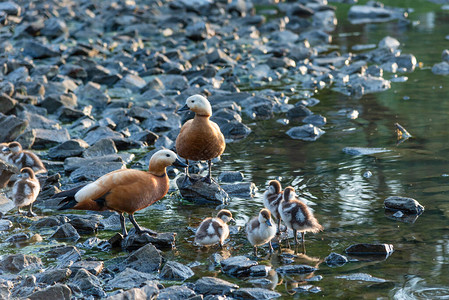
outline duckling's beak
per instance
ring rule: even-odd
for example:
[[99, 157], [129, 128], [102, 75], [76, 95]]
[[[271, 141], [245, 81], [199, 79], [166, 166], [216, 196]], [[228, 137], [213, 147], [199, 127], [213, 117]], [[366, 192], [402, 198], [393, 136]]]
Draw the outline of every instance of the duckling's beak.
[[272, 225], [271, 221], [267, 219], [265, 223], [269, 226], [273, 226]]
[[188, 165], [184, 163], [177, 158], [176, 158], [175, 162], [172, 165], [175, 167], [180, 168], [184, 168], [188, 167]]
[[3, 147], [2, 150], [3, 153], [7, 153], [10, 152], [10, 148], [8, 147]]
[[24, 176], [22, 174], [18, 174], [17, 177], [18, 178], [22, 178]]
[[232, 222], [234, 224], [236, 224], [236, 220], [233, 218], [231, 218], [229, 222], [231, 223]]
[[190, 110], [190, 109], [186, 103], [184, 106], [177, 110], [178, 113], [184, 111]]

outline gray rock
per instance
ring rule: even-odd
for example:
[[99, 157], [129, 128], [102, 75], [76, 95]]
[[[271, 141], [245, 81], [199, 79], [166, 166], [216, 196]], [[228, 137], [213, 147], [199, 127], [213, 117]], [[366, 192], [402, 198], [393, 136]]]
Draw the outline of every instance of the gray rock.
[[8, 142], [13, 141], [21, 134], [22, 134], [28, 125], [28, 122], [20, 119], [12, 115], [7, 116], [2, 113], [0, 113], [0, 128], [3, 128], [0, 132], [0, 143], [3, 142]]
[[86, 116], [90, 115], [90, 112], [83, 111], [76, 109], [68, 107], [61, 107], [58, 111], [58, 119], [62, 122], [72, 122], [80, 119]]
[[157, 275], [141, 272], [138, 271], [131, 268], [125, 268], [121, 273], [116, 274], [114, 278], [108, 281], [105, 285], [105, 289], [108, 290], [122, 289], [126, 290], [142, 286], [145, 283], [157, 279]]
[[400, 44], [400, 42], [396, 39], [390, 36], [387, 36], [380, 41], [378, 45], [379, 48], [394, 49], [395, 49], [399, 48]]
[[95, 161], [97, 162], [92, 162], [87, 165], [81, 167], [77, 169], [70, 174], [70, 179], [74, 182], [93, 181], [104, 175], [113, 171], [121, 169], [125, 169], [126, 165], [123, 161], [121, 162], [107, 162]]
[[101, 91], [101, 86], [98, 84], [93, 82], [89, 82], [83, 86], [79, 86], [75, 92], [78, 97], [80, 103], [87, 105], [91, 105], [96, 108], [104, 108], [109, 102], [110, 104], [111, 99], [108, 95]]
[[223, 135], [224, 135], [226, 139], [237, 140], [245, 138], [251, 133], [251, 129], [246, 125], [242, 123], [235, 120], [229, 121], [230, 120], [226, 120], [223, 122], [215, 122], [219, 123], [219, 126]]
[[11, 294], [12, 294], [13, 298], [17, 298], [21, 299], [25, 298], [32, 293], [37, 290], [36, 276], [32, 275], [26, 275], [22, 277], [20, 282], [14, 286], [14, 287]]
[[267, 277], [271, 269], [271, 266], [261, 265], [255, 265], [250, 268], [250, 276], [253, 277]]
[[379, 77], [365, 76], [361, 75], [353, 79], [350, 82], [353, 87], [360, 85], [363, 89], [363, 94], [373, 93], [378, 92], [384, 91], [391, 88], [391, 84], [390, 81], [384, 79]]
[[236, 256], [221, 261], [220, 263], [222, 267], [223, 272], [231, 276], [240, 277], [245, 277], [249, 275], [251, 271], [250, 272], [250, 268], [259, 264], [255, 261], [253, 261], [248, 258], [244, 256]]
[[448, 49], [444, 49], [446, 50], [443, 50], [442, 55], [442, 60], [446, 62], [449, 62], [449, 51]]
[[72, 294], [71, 290], [67, 285], [63, 284], [56, 284], [54, 285], [46, 288], [35, 292], [27, 297], [28, 299], [33, 300], [45, 300], [52, 299], [65, 300], [69, 300], [72, 298]]
[[126, 268], [131, 268], [141, 272], [149, 273], [157, 271], [160, 269], [162, 262], [162, 257], [159, 250], [157, 250], [155, 246], [151, 244], [147, 244], [130, 254], [118, 267], [122, 270]]
[[276, 269], [277, 272], [283, 274], [307, 274], [316, 271], [316, 268], [306, 265], [285, 265]]
[[59, 70], [59, 74], [67, 76], [71, 78], [78, 79], [85, 79], [87, 78], [87, 74], [86, 70], [82, 67], [77, 65], [71, 64], [65, 64], [61, 66]]
[[229, 183], [236, 182], [242, 182], [244, 177], [242, 172], [238, 171], [225, 171], [219, 174], [218, 180], [221, 182], [225, 182]]
[[71, 224], [67, 223], [65, 223], [57, 228], [55, 232], [49, 237], [51, 238], [58, 239], [77, 240], [81, 237], [80, 236], [76, 230]]
[[11, 295], [11, 291], [14, 285], [12, 281], [0, 278], [0, 297], [3, 299], [10, 299]]
[[45, 253], [46, 257], [51, 258], [56, 258], [57, 260], [57, 268], [65, 268], [69, 267], [75, 262], [80, 260], [81, 258], [81, 254], [79, 250], [75, 247], [73, 246], [62, 246], [64, 247], [59, 247], [48, 251]]
[[302, 120], [305, 123], [311, 124], [315, 126], [324, 126], [327, 122], [327, 121], [326, 117], [320, 115], [316, 115], [314, 114], [306, 117]]
[[309, 41], [310, 45], [314, 46], [318, 45], [322, 45], [329, 44], [332, 42], [332, 36], [324, 31], [322, 30], [311, 30], [300, 34], [299, 39]]
[[306, 124], [304, 125], [290, 128], [286, 133], [288, 135], [292, 138], [295, 139], [299, 139], [307, 141], [316, 141], [321, 135], [325, 133], [323, 130], [311, 124]]
[[78, 261], [73, 264], [70, 268], [72, 272], [76, 274], [78, 270], [82, 269], [86, 270], [94, 275], [99, 275], [102, 271], [104, 267], [104, 262], [102, 261], [91, 261], [81, 260], [83, 261]]
[[247, 183], [248, 182], [239, 182], [241, 183], [226, 184], [222, 184], [221, 187], [227, 194], [231, 196], [242, 197], [254, 197], [257, 190], [258, 190], [255, 184], [251, 182]]
[[77, 103], [77, 98], [75, 94], [71, 93], [66, 93], [68, 94], [60, 94], [56, 95], [54, 94], [46, 96], [44, 100], [40, 103], [41, 107], [44, 107], [50, 114], [54, 113], [60, 108], [64, 106], [71, 108], [72, 108], [76, 107]]
[[172, 261], [167, 261], [162, 269], [160, 273], [160, 277], [161, 279], [182, 281], [187, 279], [193, 276], [194, 274], [190, 267], [184, 265], [178, 262]]
[[48, 217], [40, 219], [34, 222], [32, 226], [33, 229], [38, 229], [48, 227], [57, 227], [63, 224], [64, 223], [68, 222], [68, 218], [61, 216], [51, 216], [53, 217]]
[[314, 294], [319, 293], [321, 292], [321, 288], [316, 286], [310, 285], [303, 285], [293, 289], [295, 292], [300, 293], [312, 293]]
[[80, 139], [72, 139], [49, 149], [47, 155], [52, 159], [58, 160], [62, 160], [68, 157], [76, 156], [80, 156], [89, 145], [84, 141]]
[[401, 211], [408, 214], [415, 214], [419, 215], [420, 214], [424, 211], [424, 207], [416, 200], [412, 198], [397, 196], [391, 196], [387, 198], [386, 198], [384, 202], [384, 204], [385, 208], [390, 210], [397, 211]]
[[137, 75], [130, 74], [126, 74], [124, 77], [115, 84], [115, 87], [121, 87], [129, 89], [134, 92], [140, 92], [140, 91], [146, 84], [145, 80], [140, 77]]
[[72, 273], [72, 271], [68, 268], [64, 268], [60, 269], [49, 269], [37, 275], [37, 281], [40, 283], [44, 283], [50, 285], [55, 283], [59, 283], [64, 282], [69, 278]]
[[10, 243], [17, 243], [24, 242], [30, 239], [31, 237], [31, 233], [19, 233], [9, 236], [6, 240], [5, 238], [5, 242]]
[[347, 263], [348, 261], [348, 259], [344, 256], [340, 254], [333, 252], [326, 257], [325, 261], [327, 265], [332, 267], [335, 266], [341, 266]]
[[12, 16], [19, 16], [21, 13], [21, 8], [19, 5], [12, 1], [6, 1], [0, 3], [0, 11]]
[[44, 23], [44, 28], [39, 32], [43, 35], [51, 38], [55, 38], [68, 32], [68, 29], [66, 24], [63, 19], [54, 17], [47, 19]]
[[403, 54], [394, 58], [394, 62], [399, 66], [397, 67], [408, 72], [410, 72], [414, 71], [415, 68], [417, 63], [417, 60], [415, 56], [411, 54]]
[[121, 133], [113, 131], [112, 129], [108, 127], [100, 126], [88, 132], [84, 138], [85, 141], [90, 145], [92, 145], [99, 141], [99, 140], [107, 138], [112, 139], [119, 138], [123, 138], [123, 136]]
[[45, 58], [56, 57], [62, 55], [58, 52], [53, 50], [49, 47], [38, 42], [34, 40], [31, 40], [26, 42], [23, 46], [24, 51], [23, 52], [24, 54], [29, 56], [34, 59], [41, 59]]
[[211, 64], [222, 66], [232, 66], [236, 64], [236, 62], [223, 51], [220, 49], [216, 49], [211, 52], [208, 53], [206, 57], [207, 57], [208, 62]]
[[106, 299], [108, 300], [125, 300], [136, 299], [134, 300], [143, 299], [156, 299], [158, 295], [159, 290], [157, 285], [155, 282], [151, 282], [149, 283], [148, 283], [144, 286], [140, 288], [135, 288], [125, 291], [119, 293], [111, 296]]
[[281, 294], [275, 291], [270, 290], [261, 288], [241, 288], [237, 290], [232, 292], [231, 296], [235, 298], [236, 299], [253, 299], [257, 300], [266, 299], [271, 299], [278, 298], [282, 296]]
[[445, 61], [443, 61], [443, 62], [435, 64], [432, 68], [432, 72], [437, 75], [448, 75], [449, 73], [449, 63]]
[[24, 112], [19, 115], [23, 120], [27, 120], [29, 124], [29, 128], [35, 128], [46, 129], [51, 130], [56, 129], [56, 130], [61, 128], [60, 123], [59, 125], [57, 121], [51, 120], [43, 116], [33, 113], [28, 112]]
[[8, 95], [4, 93], [1, 93], [0, 96], [0, 113], [5, 114], [11, 111], [17, 104], [18, 103], [17, 100], [16, 100], [12, 98]]
[[25, 269], [37, 269], [43, 267], [41, 259], [35, 256], [20, 254], [15, 254], [13, 255], [8, 255], [4, 257], [0, 262], [0, 270], [6, 272], [14, 273], [18, 273]]
[[96, 297], [105, 297], [107, 296], [101, 286], [101, 281], [95, 276], [88, 271], [84, 269], [79, 269], [75, 274], [71, 281], [71, 283], [79, 287], [85, 296], [90, 295]]
[[182, 91], [188, 88], [189, 87], [187, 78], [185, 76], [179, 75], [174, 75], [168, 74], [170, 75], [163, 75], [159, 76], [159, 78], [167, 90], [175, 90]]
[[310, 116], [311, 115], [313, 114], [310, 109], [302, 105], [296, 105], [296, 106], [290, 109], [287, 113], [287, 118], [292, 119]]
[[348, 14], [348, 18], [356, 21], [355, 23], [380, 21], [384, 20], [385, 21], [391, 20], [395, 16], [393, 11], [383, 7], [379, 7], [364, 5], [355, 5], [350, 8]]
[[367, 255], [387, 255], [391, 254], [394, 250], [392, 244], [373, 244], [364, 243], [360, 244], [355, 244], [345, 249], [346, 254]]
[[99, 140], [94, 144], [86, 150], [84, 151], [83, 156], [84, 157], [94, 157], [103, 156], [111, 154], [116, 154], [118, 151], [113, 140], [111, 139], [105, 138]]
[[99, 221], [95, 219], [88, 216], [75, 216], [71, 218], [69, 222], [79, 233], [88, 233], [86, 234], [94, 233], [98, 230]]
[[214, 35], [213, 31], [208, 24], [202, 21], [199, 21], [188, 25], [185, 30], [186, 31], [185, 33], [186, 37], [192, 40], [197, 41], [205, 40], [205, 39]]
[[129, 250], [127, 251], [138, 249], [150, 243], [159, 249], [171, 249], [175, 246], [175, 241], [176, 233], [167, 232], [165, 233], [159, 233], [158, 232], [156, 236], [152, 236], [148, 234], [139, 234], [141, 235], [135, 233], [135, 228], [132, 228], [129, 232], [128, 236], [123, 240], [122, 244], [122, 248]]
[[386, 152], [392, 151], [384, 148], [374, 148], [354, 147], [346, 147], [342, 149], [343, 152], [352, 155], [369, 155]]
[[192, 299], [190, 298], [196, 295], [196, 294], [193, 290], [188, 287], [183, 285], [184, 286], [174, 286], [168, 287], [159, 291], [159, 294], [157, 298], [159, 300], [164, 300], [183, 299]]
[[228, 295], [235, 290], [240, 287], [237, 285], [221, 279], [213, 277], [203, 277], [195, 282], [195, 287], [194, 289], [196, 293], [206, 295]]
[[[82, 167], [98, 162], [101, 163], [121, 163], [123, 167], [124, 165], [125, 167], [125, 163], [121, 155], [115, 154], [117, 155], [107, 155], [95, 157], [82, 158], [78, 157], [70, 157], [64, 160], [64, 170], [67, 172], [71, 172]], [[121, 167], [116, 168], [120, 170]]]
[[[5, 188], [7, 185], [12, 175], [19, 173], [19, 171], [17, 167], [0, 159], [0, 189]], [[2, 231], [2, 227], [0, 224], [0, 231]]]
[[184, 199], [195, 203], [202, 204], [218, 204], [218, 205], [226, 203], [229, 201], [229, 197], [227, 193], [217, 184], [213, 182], [209, 184], [203, 181], [201, 176], [196, 174], [190, 174], [190, 176], [193, 180], [193, 183], [188, 179], [184, 181], [186, 175], [182, 175], [177, 178], [176, 183], [181, 194]]
[[374, 277], [372, 275], [364, 273], [355, 273], [353, 274], [347, 275], [343, 275], [335, 276], [335, 278], [339, 278], [354, 281], [358, 281], [373, 282], [382, 283], [388, 281], [382, 278]]
[[[85, 242], [80, 245], [80, 247], [88, 249], [95, 250], [105, 251], [110, 250], [111, 246], [111, 244], [106, 240], [99, 239], [98, 237], [90, 237], [92, 238], [88, 238]], [[101, 221], [100, 219], [99, 227], [101, 227], [103, 226]], [[119, 226], [118, 226], [119, 228], [121, 227]]]
[[37, 128], [32, 130], [35, 137], [33, 148], [38, 149], [48, 148], [67, 141], [70, 140], [70, 135], [66, 128], [60, 129], [41, 129]]
[[283, 58], [275, 57], [270, 57], [267, 61], [266, 63], [269, 67], [273, 69], [282, 68], [286, 69], [289, 68], [294, 68], [297, 66], [296, 65], [295, 61], [287, 57], [281, 57]]

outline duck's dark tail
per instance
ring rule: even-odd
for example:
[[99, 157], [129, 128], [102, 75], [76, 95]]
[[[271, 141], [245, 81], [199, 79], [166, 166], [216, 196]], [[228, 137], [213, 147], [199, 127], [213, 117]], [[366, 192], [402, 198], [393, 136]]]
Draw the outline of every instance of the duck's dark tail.
[[63, 198], [59, 203], [59, 205], [65, 204], [57, 209], [59, 210], [64, 210], [72, 208], [78, 203], [75, 199], [74, 197], [76, 193], [86, 185], [86, 184], [79, 186], [69, 190], [63, 191], [52, 196], [52, 198]]

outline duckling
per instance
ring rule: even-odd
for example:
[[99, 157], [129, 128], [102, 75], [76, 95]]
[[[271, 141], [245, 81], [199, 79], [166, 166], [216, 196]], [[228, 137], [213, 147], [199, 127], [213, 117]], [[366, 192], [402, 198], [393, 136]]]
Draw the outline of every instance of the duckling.
[[57, 210], [73, 209], [98, 211], [111, 210], [118, 212], [120, 217], [121, 227], [123, 236], [127, 236], [124, 213], [128, 213], [129, 219], [135, 228], [138, 234], [145, 233], [156, 236], [156, 232], [149, 230], [142, 230], [134, 218], [134, 213], [151, 205], [162, 198], [167, 194], [169, 187], [169, 179], [166, 173], [166, 167], [172, 165], [176, 167], [185, 168], [186, 164], [182, 163], [174, 152], [169, 150], [159, 150], [150, 159], [148, 172], [134, 169], [122, 169], [114, 171], [104, 175], [92, 183], [59, 193], [52, 197], [57, 198], [64, 197], [60, 204], [65, 204]]
[[225, 240], [229, 235], [229, 228], [227, 223], [232, 220], [235, 220], [232, 218], [232, 214], [229, 210], [224, 209], [220, 210], [215, 218], [210, 217], [203, 220], [199, 226], [196, 232], [195, 237], [195, 243], [203, 246], [208, 246], [213, 245], [218, 243], [222, 247]]
[[8, 158], [11, 154], [11, 152], [9, 148], [8, 147], [8, 143], [0, 143], [0, 159], [6, 162], [8, 162]]
[[[191, 120], [187, 121], [182, 127], [176, 141], [176, 149], [179, 156], [185, 159], [188, 166], [188, 160], [194, 160], [199, 161], [204, 160], [208, 160], [208, 174], [205, 178], [206, 182], [211, 183], [211, 169], [212, 159], [221, 155], [225, 149], [225, 139], [219, 127], [216, 123], [209, 120], [212, 115], [212, 109], [208, 100], [204, 97], [200, 95], [194, 95], [187, 98], [185, 106], [179, 109], [178, 112], [189, 110], [195, 112], [195, 117]], [[186, 172], [186, 176], [190, 179], [187, 166]]]
[[18, 176], [18, 180], [14, 183], [12, 191], [12, 195], [13, 201], [18, 210], [19, 213], [22, 213], [20, 209], [25, 206], [29, 205], [29, 209], [28, 216], [35, 216], [32, 210], [32, 206], [36, 199], [39, 193], [40, 189], [40, 185], [38, 180], [35, 176], [34, 172], [30, 167], [25, 167], [20, 170], [20, 174]]
[[273, 180], [269, 182], [268, 187], [263, 196], [263, 201], [265, 208], [267, 208], [271, 213], [277, 220], [277, 233], [275, 234], [279, 235], [280, 233], [280, 228], [281, 218], [278, 209], [280, 202], [281, 202], [283, 193], [280, 182], [276, 180]]
[[7, 147], [3, 147], [2, 150], [3, 153], [12, 152], [8, 157], [8, 162], [9, 162], [15, 165], [20, 169], [26, 167], [31, 167], [36, 174], [47, 172], [45, 167], [39, 157], [32, 152], [23, 150], [21, 144], [18, 142], [11, 142]]
[[298, 243], [297, 236], [297, 231], [300, 231], [302, 236], [302, 242], [304, 243], [305, 232], [311, 232], [315, 233], [323, 230], [323, 228], [306, 205], [298, 199], [293, 187], [289, 186], [284, 190], [283, 194], [283, 198], [279, 206], [279, 213], [283, 222], [285, 223], [287, 227], [293, 230], [295, 243], [296, 244]]
[[246, 224], [246, 229], [247, 237], [249, 241], [254, 247], [254, 255], [257, 256], [257, 247], [264, 244], [268, 242], [270, 247], [270, 252], [273, 252], [273, 248], [271, 242], [272, 238], [276, 235], [276, 225], [274, 225], [271, 218], [271, 214], [269, 210], [264, 208], [260, 212], [258, 216], [254, 218]]

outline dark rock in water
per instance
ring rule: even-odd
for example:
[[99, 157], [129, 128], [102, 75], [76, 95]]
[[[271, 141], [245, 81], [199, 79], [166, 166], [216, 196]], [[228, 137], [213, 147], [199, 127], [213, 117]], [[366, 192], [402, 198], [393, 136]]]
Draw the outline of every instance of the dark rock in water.
[[236, 256], [221, 261], [220, 263], [222, 267], [223, 272], [231, 276], [240, 277], [244, 277], [249, 275], [250, 273], [250, 268], [259, 264], [255, 261], [250, 260], [250, 259], [244, 256]]
[[300, 293], [311, 293], [316, 294], [321, 292], [321, 288], [316, 286], [310, 285], [303, 285], [293, 289], [295, 292]]
[[444, 49], [442, 53], [441, 57], [442, 55], [442, 60], [448, 62], [449, 62], [449, 50], [447, 49], [445, 49], [445, 51]]
[[105, 284], [105, 290], [125, 289], [125, 290], [142, 286], [146, 282], [156, 280], [158, 275], [141, 272], [135, 270], [130, 268], [126, 268], [121, 272], [115, 275], [116, 276]]
[[306, 124], [304, 125], [290, 128], [286, 133], [292, 138], [295, 139], [299, 139], [307, 141], [316, 141], [321, 135], [325, 133], [323, 130], [310, 124]]
[[315, 115], [310, 115], [304, 118], [302, 121], [305, 123], [311, 124], [315, 126], [323, 126], [325, 125], [327, 121], [326, 117], [324, 117], [320, 115], [317, 115], [313, 114]]
[[99, 223], [98, 221], [88, 216], [75, 216], [70, 218], [72, 219], [68, 222], [80, 233], [86, 233], [91, 234], [89, 233], [94, 233], [97, 231]]
[[160, 290], [159, 294], [157, 298], [159, 300], [183, 299], [192, 299], [191, 297], [195, 296], [196, 294], [193, 290], [184, 285], [182, 286], [173, 286]]
[[388, 281], [382, 278], [374, 277], [372, 275], [364, 273], [355, 273], [353, 274], [345, 275], [341, 275], [334, 277], [348, 280], [359, 281], [373, 282], [382, 283]]
[[219, 123], [219, 126], [222, 132], [226, 139], [231, 139], [236, 140], [245, 138], [251, 133], [251, 129], [246, 125], [242, 123], [235, 120], [229, 121], [230, 120], [226, 120], [222, 122], [215, 122]]
[[177, 178], [176, 183], [181, 194], [184, 199], [195, 203], [204, 204], [223, 204], [229, 202], [229, 197], [227, 193], [217, 184], [213, 182], [209, 184], [203, 181], [203, 177], [199, 175], [195, 174], [190, 174], [190, 177], [194, 180], [193, 184], [189, 179], [184, 180], [186, 175], [182, 175]]
[[62, 160], [68, 157], [76, 156], [80, 156], [89, 145], [84, 141], [80, 139], [72, 139], [56, 146], [48, 150], [48, 156], [52, 159], [58, 160]]
[[180, 263], [173, 261], [167, 261], [162, 269], [160, 273], [160, 277], [161, 279], [182, 281], [187, 279], [193, 276], [194, 274], [190, 267], [184, 265]]
[[236, 299], [253, 299], [257, 300], [268, 299], [272, 299], [277, 298], [282, 296], [281, 294], [275, 291], [270, 290], [261, 288], [241, 288], [237, 290], [236, 290], [231, 293], [231, 296], [235, 298]]
[[18, 273], [25, 269], [31, 270], [32, 269], [37, 269], [42, 267], [42, 262], [40, 258], [34, 256], [21, 254], [16, 254], [12, 255], [4, 256], [0, 263], [0, 271], [14, 273]]
[[250, 268], [250, 276], [253, 277], [267, 277], [271, 269], [271, 266], [261, 265], [255, 265]]
[[83, 157], [93, 157], [102, 156], [110, 154], [116, 154], [118, 151], [113, 140], [111, 139], [106, 138], [98, 140], [95, 144], [94, 144], [83, 152]]
[[390, 81], [384, 79], [384, 78], [361, 75], [360, 76], [353, 78], [351, 78], [351, 86], [355, 87], [360, 86], [362, 87], [363, 93], [364, 94], [380, 92], [387, 90], [391, 88], [391, 84]]
[[31, 238], [31, 234], [29, 233], [18, 233], [8, 237], [5, 241], [5, 242], [10, 243], [17, 243], [24, 242], [30, 239]]
[[282, 58], [274, 57], [270, 57], [266, 62], [269, 67], [273, 69], [280, 68], [285, 68], [283, 69], [290, 68], [294, 68], [297, 66], [296, 65], [295, 61], [287, 57], [280, 57]]
[[11, 111], [17, 104], [18, 103], [17, 100], [16, 100], [12, 98], [8, 95], [4, 93], [1, 93], [0, 96], [0, 113], [6, 114], [7, 113]]
[[13, 298], [18, 298], [22, 299], [26, 297], [28, 295], [34, 292], [37, 288], [36, 277], [33, 275], [26, 275], [21, 278], [21, 279], [20, 283], [16, 284], [12, 290], [12, 294]]
[[312, 114], [311, 110], [306, 107], [302, 105], [298, 105], [294, 107], [287, 112], [287, 118], [292, 119], [304, 117], [312, 115]]
[[131, 253], [121, 264], [117, 265], [120, 270], [124, 270], [126, 268], [131, 268], [138, 271], [143, 272], [149, 273], [157, 271], [160, 269], [162, 262], [162, 257], [159, 250], [152, 244], [148, 244]]
[[62, 246], [64, 247], [59, 247], [48, 251], [45, 253], [46, 257], [51, 258], [56, 258], [58, 263], [57, 264], [57, 268], [65, 268], [69, 267], [75, 262], [80, 260], [81, 258], [81, 254], [79, 250], [75, 247], [73, 246]]
[[[152, 244], [159, 249], [170, 249], [174, 247], [175, 241], [176, 233], [167, 232], [165, 233], [158, 233], [157, 236], [153, 236], [146, 233], [140, 235], [135, 233], [135, 228], [132, 228], [129, 232], [128, 236], [123, 240], [122, 244], [122, 248], [129, 250], [133, 250], [138, 249], [148, 244]], [[146, 228], [142, 228], [143, 230]]]
[[35, 135], [35, 140], [33, 145], [33, 149], [39, 149], [48, 148], [67, 141], [70, 140], [70, 135], [67, 129], [42, 129], [36, 128], [38, 129], [33, 129], [34, 137]]
[[242, 172], [236, 171], [227, 171], [223, 172], [219, 175], [218, 180], [221, 182], [228, 182], [226, 183], [238, 182], [242, 181], [244, 177]]
[[366, 255], [364, 254], [371, 255], [387, 255], [391, 254], [394, 250], [392, 244], [371, 244], [364, 243], [360, 244], [355, 244], [345, 249], [346, 254]]
[[16, 166], [15, 166], [0, 159], [0, 189], [6, 187], [10, 179], [13, 174], [17, 174], [20, 172], [19, 171]]
[[65, 300], [69, 300], [72, 298], [72, 294], [71, 290], [67, 285], [63, 284], [55, 284], [55, 285], [47, 287], [47, 288], [37, 291], [27, 297], [27, 299], [34, 300], [47, 300], [52, 299]]
[[2, 231], [6, 231], [10, 230], [13, 226], [13, 223], [11, 221], [7, 220], [0, 220], [0, 232]]
[[316, 271], [316, 268], [306, 265], [285, 265], [276, 269], [277, 272], [283, 274], [307, 274]]
[[410, 72], [414, 71], [415, 68], [417, 63], [417, 60], [415, 56], [411, 54], [403, 54], [394, 58], [394, 62], [396, 62], [398, 66], [398, 68], [402, 69], [408, 72]]
[[103, 261], [86, 261], [82, 260], [84, 261], [79, 261], [74, 263], [70, 268], [71, 269], [73, 273], [77, 273], [77, 271], [81, 269], [85, 269], [94, 275], [97, 275], [103, 271], [104, 265]]
[[240, 183], [226, 184], [222, 184], [221, 187], [228, 195], [240, 197], [252, 197], [256, 194], [257, 188], [254, 183], [250, 182], [251, 183], [242, 182]]
[[91, 295], [95, 297], [106, 297], [106, 293], [104, 291], [101, 286], [101, 282], [96, 276], [92, 274], [88, 271], [84, 269], [79, 269], [75, 274], [71, 281], [71, 283], [77, 286], [82, 291], [84, 295]]
[[327, 265], [332, 267], [335, 266], [341, 266], [347, 263], [348, 261], [348, 259], [344, 256], [334, 252], [333, 252], [327, 256], [325, 260], [325, 261]]
[[352, 155], [369, 155], [386, 152], [389, 152], [390, 150], [383, 148], [373, 148], [355, 147], [346, 147], [342, 149], [343, 152]]
[[449, 62], [443, 61], [444, 62], [436, 63], [432, 68], [432, 72], [437, 75], [449, 75]]
[[68, 268], [63, 268], [61, 269], [49, 269], [37, 275], [37, 280], [39, 283], [43, 283], [51, 285], [51, 284], [65, 281], [69, 278], [72, 273], [72, 271]]
[[13, 141], [21, 134], [22, 134], [28, 125], [28, 122], [20, 119], [12, 115], [7, 116], [2, 113], [0, 113], [0, 128], [3, 128], [0, 132], [0, 143], [3, 142], [9, 142]]
[[415, 214], [419, 215], [420, 214], [424, 211], [424, 206], [420, 205], [418, 201], [412, 198], [396, 196], [391, 196], [386, 199], [385, 198], [384, 204], [385, 208], [391, 210], [395, 211], [397, 210], [410, 214]]
[[213, 277], [203, 277], [195, 282], [195, 286], [194, 290], [199, 294], [208, 295], [227, 295], [240, 287], [237, 285], [221, 279]]
[[39, 59], [53, 57], [60, 56], [61, 54], [60, 53], [53, 50], [49, 47], [38, 42], [34, 40], [29, 40], [31, 41], [26, 42], [23, 46], [24, 51], [23, 52], [24, 54], [29, 56], [34, 59]]
[[159, 291], [158, 286], [156, 282], [149, 282], [151, 283], [146, 282], [148, 283], [144, 286], [140, 288], [135, 288], [125, 291], [119, 293], [111, 296], [106, 299], [111, 300], [125, 300], [136, 299], [134, 300], [141, 299], [156, 299]]
[[65, 223], [57, 228], [55, 232], [49, 237], [52, 238], [59, 239], [76, 240], [74, 241], [79, 240], [80, 236], [76, 230], [71, 224], [67, 223]]

